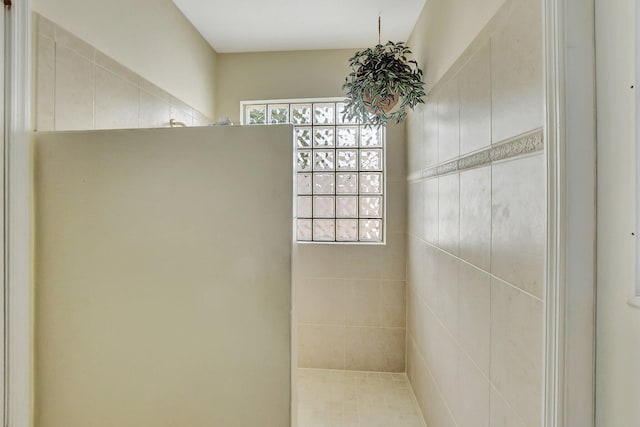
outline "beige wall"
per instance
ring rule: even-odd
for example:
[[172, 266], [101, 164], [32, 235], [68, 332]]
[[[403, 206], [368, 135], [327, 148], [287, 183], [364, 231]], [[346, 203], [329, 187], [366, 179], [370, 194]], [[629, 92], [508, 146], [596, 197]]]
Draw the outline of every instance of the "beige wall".
[[348, 72], [348, 59], [356, 50], [321, 50], [317, 51], [218, 54], [216, 111], [219, 116], [229, 116], [234, 123], [239, 123], [240, 101], [252, 100], [310, 98], [344, 96], [341, 87]]
[[202, 128], [37, 134], [35, 151], [36, 195], [36, 377], [35, 426], [56, 427], [259, 426], [289, 427], [290, 420], [291, 243], [292, 181], [290, 125], [247, 128]]
[[215, 81], [217, 54], [170, 0], [112, 0], [108, 1], [94, 0], [34, 0], [31, 5], [34, 10], [77, 36], [116, 61], [210, 117], [214, 117]]
[[210, 124], [211, 120], [203, 114], [140, 76], [51, 21], [38, 14], [34, 14], [36, 40], [35, 67], [35, 129], [39, 131], [60, 130], [74, 130], [167, 127], [172, 118], [189, 126]]
[[596, 423], [598, 427], [640, 425], [640, 302], [636, 297], [636, 306], [628, 305], [633, 293], [637, 265], [636, 238], [630, 235], [632, 231], [638, 232], [636, 203], [639, 189], [635, 186], [637, 127], [637, 81], [635, 60], [637, 55], [636, 32], [636, 2], [629, 0], [614, 2], [596, 0], [596, 45], [598, 170], [597, 249], [597, 320]]
[[[542, 45], [541, 2], [537, 0], [507, 0], [494, 17], [480, 12], [473, 17], [460, 11], [467, 1], [431, 1], [427, 3], [409, 43], [433, 79], [427, 104], [412, 114], [407, 122], [408, 150], [408, 314], [407, 371], [428, 425], [447, 426], [538, 427], [542, 425], [544, 261], [545, 239], [545, 161], [541, 149], [522, 156], [508, 144], [526, 132], [540, 137], [543, 124]], [[479, 154], [468, 161], [475, 166], [449, 172], [438, 172], [436, 167], [471, 153]], [[431, 14], [447, 17], [453, 28], [428, 30]], [[453, 62], [446, 49], [463, 55]], [[499, 161], [491, 161], [496, 154], [513, 156]], [[465, 37], [451, 37], [459, 30]]]
[[[304, 367], [403, 372], [405, 368], [405, 177], [405, 144], [404, 125], [389, 127], [387, 134], [387, 246], [299, 244], [294, 265], [296, 271], [295, 279], [298, 367]], [[217, 111], [219, 115], [227, 115], [235, 122], [239, 122], [240, 101], [244, 100], [331, 97], [342, 96], [342, 83], [348, 72], [348, 58], [355, 52], [351, 50], [328, 51], [233, 54], [219, 54]]]

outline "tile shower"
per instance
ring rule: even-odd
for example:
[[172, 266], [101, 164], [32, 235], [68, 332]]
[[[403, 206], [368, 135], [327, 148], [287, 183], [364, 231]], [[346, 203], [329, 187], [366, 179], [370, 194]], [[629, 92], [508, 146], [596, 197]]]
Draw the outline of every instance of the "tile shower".
[[[294, 258], [295, 356], [299, 370], [298, 387], [330, 387], [329, 381], [351, 384], [340, 393], [352, 393], [361, 371], [384, 372], [370, 381], [391, 386], [380, 394], [387, 405], [409, 383], [429, 427], [480, 425], [496, 427], [540, 426], [541, 409], [542, 345], [545, 182], [543, 143], [539, 136], [542, 125], [541, 11], [534, 0], [508, 0], [441, 80], [430, 84], [429, 102], [411, 115], [406, 125], [390, 125], [387, 134], [387, 246], [321, 245], [298, 245]], [[170, 117], [195, 125], [208, 123], [208, 118], [45, 19], [37, 17], [37, 129], [48, 130], [167, 126]], [[410, 42], [420, 63], [429, 59], [421, 47], [427, 40], [416, 30]], [[504, 144], [515, 155], [493, 156], [489, 150]], [[408, 418], [398, 425], [412, 425]], [[270, 98], [286, 97], [275, 92]], [[335, 91], [318, 96], [336, 96]], [[422, 16], [416, 27], [425, 24]]]
[[546, 181], [542, 134], [543, 119], [542, 44], [540, 2], [520, 0], [505, 3], [485, 29], [431, 91], [426, 105], [411, 116], [407, 125], [408, 141], [408, 183], [407, 372], [428, 426], [451, 426], [533, 427], [542, 425], [543, 274], [545, 243], [545, 195]]

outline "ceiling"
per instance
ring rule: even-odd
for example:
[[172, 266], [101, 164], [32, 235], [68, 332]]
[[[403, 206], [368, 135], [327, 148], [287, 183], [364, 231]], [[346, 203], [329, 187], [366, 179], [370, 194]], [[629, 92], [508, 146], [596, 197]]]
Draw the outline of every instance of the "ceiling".
[[220, 0], [173, 0], [176, 5], [218, 53], [272, 51], [359, 48], [375, 45], [378, 40], [378, 15], [382, 18], [381, 40], [406, 41], [418, 18], [426, 0]]

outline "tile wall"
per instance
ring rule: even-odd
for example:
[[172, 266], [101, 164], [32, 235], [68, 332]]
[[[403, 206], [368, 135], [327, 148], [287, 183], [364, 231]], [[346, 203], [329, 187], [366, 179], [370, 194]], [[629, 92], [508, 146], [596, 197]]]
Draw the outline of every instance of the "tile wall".
[[542, 425], [543, 367], [543, 279], [545, 246], [546, 180], [543, 151], [539, 151], [427, 178], [424, 171], [470, 153], [479, 153], [504, 141], [541, 128], [543, 124], [542, 43], [540, 1], [516, 0], [506, 3], [498, 13], [503, 17], [492, 33], [481, 33], [473, 51], [468, 51], [458, 62], [458, 67], [443, 78], [430, 93], [427, 105], [412, 114], [407, 124], [408, 142], [408, 187], [407, 370], [428, 426], [538, 427]]
[[403, 126], [391, 125], [387, 131], [387, 197], [387, 245], [298, 244], [297, 253], [294, 264], [296, 270], [295, 289], [295, 308], [297, 320], [297, 341], [298, 367], [370, 371], [405, 372], [406, 296], [405, 280], [406, 214], [406, 199], [405, 134]]
[[212, 121], [201, 113], [143, 78], [42, 16], [34, 13], [36, 49], [35, 127], [37, 131], [167, 127], [171, 118], [190, 126], [208, 125]]

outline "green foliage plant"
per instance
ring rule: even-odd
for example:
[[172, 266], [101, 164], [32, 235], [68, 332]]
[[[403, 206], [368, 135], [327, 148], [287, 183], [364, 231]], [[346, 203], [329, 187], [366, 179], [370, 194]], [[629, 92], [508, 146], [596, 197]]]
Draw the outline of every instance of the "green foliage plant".
[[389, 41], [384, 45], [379, 44], [374, 47], [356, 52], [349, 60], [351, 71], [346, 78], [342, 88], [346, 91], [345, 107], [342, 113], [343, 121], [355, 121], [378, 127], [385, 125], [389, 120], [398, 123], [403, 121], [407, 114], [406, 107], [413, 109], [419, 104], [424, 103], [425, 92], [422, 71], [415, 60], [409, 59], [412, 51], [402, 42], [395, 42]]

